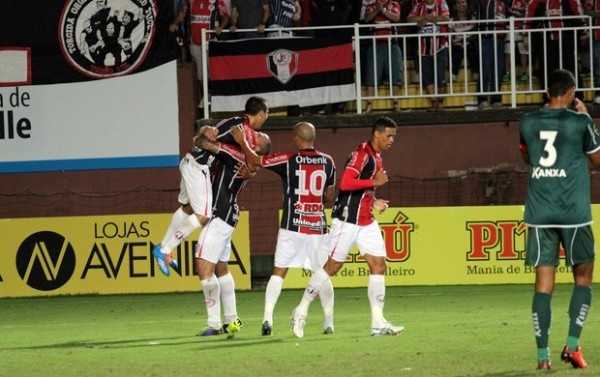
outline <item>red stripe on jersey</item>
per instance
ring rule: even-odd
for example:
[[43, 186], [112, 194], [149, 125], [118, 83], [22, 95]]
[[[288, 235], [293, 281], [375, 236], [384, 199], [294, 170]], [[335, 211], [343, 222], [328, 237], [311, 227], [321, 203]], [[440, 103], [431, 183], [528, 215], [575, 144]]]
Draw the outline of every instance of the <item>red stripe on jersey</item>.
[[[210, 58], [210, 76], [211, 80], [239, 80], [253, 78], [272, 78], [273, 76], [267, 67], [265, 54], [258, 54], [254, 55], [240, 55], [216, 56]], [[296, 75], [310, 74], [348, 69], [353, 68], [353, 55], [351, 51], [352, 47], [350, 43], [329, 47], [296, 51], [299, 55], [298, 64]]]

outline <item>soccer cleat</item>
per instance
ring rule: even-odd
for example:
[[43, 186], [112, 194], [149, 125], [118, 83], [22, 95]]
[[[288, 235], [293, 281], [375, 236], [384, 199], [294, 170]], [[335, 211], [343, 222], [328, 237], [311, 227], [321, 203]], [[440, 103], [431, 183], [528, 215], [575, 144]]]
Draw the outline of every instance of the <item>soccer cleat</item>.
[[169, 266], [175, 270], [178, 270], [179, 266], [177, 261], [176, 259], [172, 259], [169, 263]]
[[334, 330], [333, 327], [329, 326], [325, 328], [324, 327], [323, 334], [326, 335], [330, 335], [334, 334]]
[[230, 335], [230, 337], [234, 337], [232, 336], [240, 330], [242, 326], [243, 328], [243, 324], [239, 318], [237, 318], [237, 319], [230, 323], [224, 324], [223, 327], [223, 332]]
[[395, 336], [400, 334], [405, 329], [404, 326], [395, 326], [388, 322], [384, 322], [381, 327], [373, 328], [371, 328], [371, 336]]
[[582, 350], [580, 346], [577, 347], [576, 351], [569, 352], [567, 346], [565, 345], [561, 353], [561, 360], [566, 363], [571, 363], [573, 368], [580, 369], [587, 368], [588, 365], [583, 356]]
[[152, 252], [153, 256], [157, 262], [159, 266], [160, 271], [166, 276], [170, 275], [169, 267], [165, 259], [165, 254], [162, 253], [161, 246], [157, 245], [153, 248]]
[[540, 360], [542, 361], [538, 361], [537, 369], [540, 370], [550, 370], [551, 368], [551, 362], [548, 360]]
[[296, 337], [301, 338], [304, 336], [304, 328], [306, 321], [306, 317], [305, 315], [301, 315], [295, 308], [293, 312], [292, 311], [291, 324], [292, 332]]
[[268, 321], [264, 321], [262, 325], [261, 332], [262, 336], [270, 336], [272, 333], [272, 326]]
[[204, 337], [211, 336], [215, 336], [220, 335], [224, 332], [223, 331], [222, 329], [217, 329], [209, 327], [207, 328], [198, 334], [198, 336]]

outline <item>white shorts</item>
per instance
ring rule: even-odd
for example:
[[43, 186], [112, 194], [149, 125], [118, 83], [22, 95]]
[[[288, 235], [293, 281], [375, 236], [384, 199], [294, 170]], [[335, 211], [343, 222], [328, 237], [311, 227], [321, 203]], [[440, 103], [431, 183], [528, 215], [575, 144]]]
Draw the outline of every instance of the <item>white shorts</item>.
[[221, 262], [228, 262], [230, 257], [231, 249], [231, 241], [234, 228], [219, 218], [213, 218], [202, 230], [196, 248], [195, 257], [203, 259], [214, 264]]
[[275, 267], [282, 268], [304, 268], [312, 271], [316, 271], [324, 265], [327, 259], [327, 255], [320, 246], [320, 245], [325, 236], [320, 234], [306, 234], [284, 229], [279, 229], [274, 261]]
[[350, 250], [356, 242], [361, 256], [367, 254], [378, 257], [386, 257], [386, 250], [382, 234], [377, 221], [374, 220], [371, 224], [363, 226], [341, 221], [338, 219], [333, 219], [330, 231], [322, 244], [323, 252], [337, 262], [345, 262]]
[[178, 200], [182, 205], [190, 204], [195, 214], [204, 216], [208, 218], [212, 217], [212, 188], [209, 167], [198, 163], [189, 153], [180, 162], [179, 168], [181, 176], [180, 189]]

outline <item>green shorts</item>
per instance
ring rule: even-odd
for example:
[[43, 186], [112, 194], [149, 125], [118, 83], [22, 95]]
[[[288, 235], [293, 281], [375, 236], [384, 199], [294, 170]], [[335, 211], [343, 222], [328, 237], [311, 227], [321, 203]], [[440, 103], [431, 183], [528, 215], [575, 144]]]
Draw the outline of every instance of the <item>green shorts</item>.
[[566, 253], [566, 263], [571, 266], [594, 261], [595, 254], [593, 233], [590, 225], [571, 228], [552, 228], [528, 227], [526, 250], [526, 264], [535, 267], [542, 265], [547, 266], [559, 266], [559, 246], [562, 245]]

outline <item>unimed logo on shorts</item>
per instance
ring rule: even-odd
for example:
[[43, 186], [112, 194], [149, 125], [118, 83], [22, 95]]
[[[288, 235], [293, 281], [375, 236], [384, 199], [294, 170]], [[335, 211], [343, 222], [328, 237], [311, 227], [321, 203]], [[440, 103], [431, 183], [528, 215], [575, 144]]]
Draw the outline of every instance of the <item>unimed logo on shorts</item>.
[[43, 291], [55, 290], [63, 285], [72, 277], [76, 263], [75, 253], [71, 244], [61, 235], [57, 233], [49, 231], [42, 231], [33, 234], [26, 238], [21, 244], [17, 252], [17, 270], [21, 278], [32, 288]]

